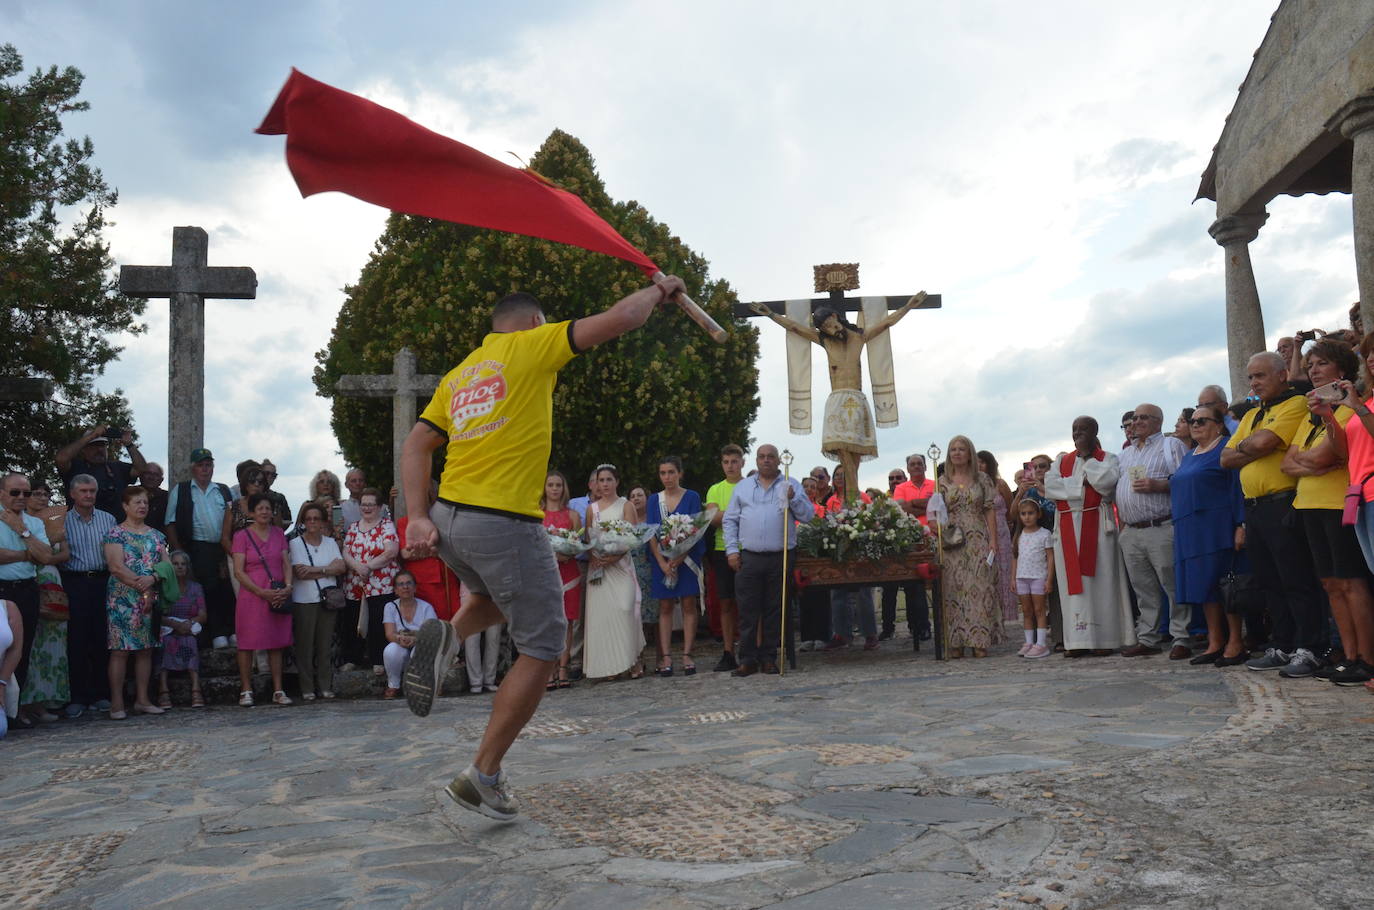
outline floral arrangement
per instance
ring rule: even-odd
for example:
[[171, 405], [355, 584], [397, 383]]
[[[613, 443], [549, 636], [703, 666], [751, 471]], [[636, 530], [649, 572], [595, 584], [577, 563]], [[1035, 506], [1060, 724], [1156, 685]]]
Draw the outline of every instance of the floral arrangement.
[[[598, 523], [592, 527], [590, 553], [604, 559], [612, 559], [622, 556], [641, 545], [655, 535], [659, 525], [634, 525], [622, 519], [610, 519]], [[604, 572], [603, 567], [590, 569], [588, 576], [588, 583], [599, 583]]]
[[930, 546], [935, 533], [905, 511], [886, 495], [877, 495], [871, 503], [858, 503], [814, 519], [798, 528], [798, 548], [810, 555], [829, 558], [837, 562], [856, 560], [874, 560], [907, 553]]
[[[656, 537], [661, 555], [666, 559], [671, 560], [689, 552], [702, 538], [709, 529], [712, 520], [718, 510], [714, 505], [702, 512], [692, 515], [677, 513], [669, 514], [659, 526]], [[677, 579], [676, 572], [665, 573], [664, 585], [669, 588], [675, 588]]]
[[581, 530], [559, 528], [545, 525], [552, 549], [556, 554], [571, 557], [579, 555], [587, 550], [591, 545], [582, 540]]

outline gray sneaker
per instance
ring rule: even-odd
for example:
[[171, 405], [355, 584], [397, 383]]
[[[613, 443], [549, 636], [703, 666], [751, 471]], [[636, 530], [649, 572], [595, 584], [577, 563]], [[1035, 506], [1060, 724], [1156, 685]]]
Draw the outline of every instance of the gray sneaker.
[[1312, 676], [1321, 666], [1321, 661], [1309, 649], [1299, 648], [1293, 654], [1290, 662], [1279, 671], [1280, 676], [1287, 678], [1304, 678]]
[[1262, 657], [1247, 661], [1245, 665], [1248, 669], [1257, 671], [1274, 670], [1286, 667], [1290, 662], [1291, 656], [1276, 648], [1268, 648]]
[[421, 625], [404, 676], [403, 684], [408, 707], [416, 715], [422, 717], [429, 715], [435, 697], [439, 694], [444, 676], [457, 649], [457, 637], [451, 624], [432, 618]]
[[472, 764], [448, 784], [444, 791], [459, 805], [498, 821], [513, 821], [518, 813], [518, 802], [510, 789], [504, 770], [499, 773], [495, 784], [489, 787], [481, 783], [477, 769]]

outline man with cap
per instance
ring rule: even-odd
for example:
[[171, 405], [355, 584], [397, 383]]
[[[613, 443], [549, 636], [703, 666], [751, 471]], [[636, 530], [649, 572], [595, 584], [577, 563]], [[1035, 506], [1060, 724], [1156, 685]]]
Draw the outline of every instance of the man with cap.
[[234, 604], [227, 578], [225, 553], [221, 546], [224, 513], [232, 504], [231, 493], [225, 484], [212, 482], [214, 458], [210, 450], [202, 447], [191, 451], [191, 479], [178, 484], [169, 492], [166, 510], [166, 532], [171, 548], [183, 550], [189, 555], [193, 574], [204, 590], [207, 607], [206, 633], [215, 648], [227, 647], [234, 632]]
[[[57, 468], [65, 486], [69, 485], [74, 475], [83, 474], [95, 477], [97, 484], [96, 507], [115, 516], [117, 522], [124, 521], [125, 514], [122, 504], [122, 493], [146, 467], [146, 461], [134, 442], [131, 430], [99, 425], [89, 429], [73, 442], [59, 450], [55, 458]], [[131, 462], [124, 462], [110, 458], [111, 444], [121, 444], [128, 450]]]

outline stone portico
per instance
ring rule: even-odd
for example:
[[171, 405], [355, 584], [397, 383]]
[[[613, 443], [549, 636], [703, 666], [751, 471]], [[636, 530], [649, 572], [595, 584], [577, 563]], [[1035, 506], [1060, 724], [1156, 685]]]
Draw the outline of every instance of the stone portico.
[[1248, 249], [1267, 219], [1266, 205], [1279, 195], [1350, 193], [1353, 198], [1354, 245], [1362, 315], [1366, 326], [1374, 326], [1374, 130], [1374, 5], [1363, 3], [1333, 3], [1322, 0], [1283, 0], [1276, 10], [1215, 147], [1195, 198], [1215, 200], [1217, 218], [1208, 231], [1224, 251], [1229, 374], [1233, 399], [1246, 393], [1245, 365], [1251, 354], [1266, 349], [1262, 308]]

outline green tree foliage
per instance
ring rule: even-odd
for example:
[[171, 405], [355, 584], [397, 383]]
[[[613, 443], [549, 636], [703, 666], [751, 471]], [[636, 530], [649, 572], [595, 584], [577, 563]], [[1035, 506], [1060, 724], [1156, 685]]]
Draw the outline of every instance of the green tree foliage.
[[[554, 398], [553, 465], [568, 474], [575, 496], [585, 491], [585, 476], [601, 461], [621, 467], [624, 493], [632, 482], [657, 488], [656, 461], [662, 454], [679, 454], [686, 462], [687, 486], [703, 489], [719, 475], [718, 449], [729, 441], [747, 445], [747, 430], [757, 413], [757, 331], [729, 314], [736, 297], [726, 281], [709, 277], [708, 263], [634, 201], [614, 202], [607, 193], [586, 147], [571, 135], [555, 129], [529, 164], [531, 169], [576, 194], [666, 272], [682, 275], [693, 298], [731, 333], [725, 345], [716, 344], [674, 306], [656, 312], [645, 327], [576, 358], [562, 370]], [[416, 352], [420, 371], [442, 375], [461, 361], [489, 331], [489, 308], [506, 294], [519, 289], [539, 297], [551, 322], [596, 313], [647, 283], [641, 272], [621, 260], [542, 240], [393, 213], [356, 285], [349, 286], [328, 347], [318, 353], [315, 381], [320, 394], [329, 398], [340, 375], [391, 372], [394, 351], [406, 345]], [[391, 473], [391, 400], [334, 397], [331, 423], [348, 463], [361, 467], [376, 486], [389, 482]]]
[[63, 140], [63, 117], [89, 108], [77, 99], [84, 78], [76, 68], [37, 70], [21, 81], [23, 62], [15, 47], [0, 45], [0, 333], [7, 354], [0, 366], [0, 376], [50, 379], [58, 390], [53, 402], [6, 402], [0, 409], [0, 455], [6, 467], [51, 479], [55, 474], [54, 453], [89, 425], [108, 422], [128, 427], [131, 415], [121, 392], [97, 394], [92, 383], [121, 350], [110, 341], [113, 333], [144, 331], [137, 321], [147, 301], [122, 297], [117, 290], [108, 246], [102, 236], [106, 211], [116, 203], [116, 195], [90, 161], [94, 148], [89, 138]]

